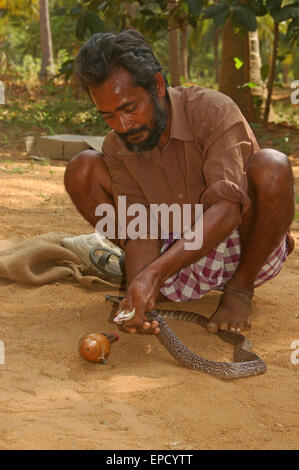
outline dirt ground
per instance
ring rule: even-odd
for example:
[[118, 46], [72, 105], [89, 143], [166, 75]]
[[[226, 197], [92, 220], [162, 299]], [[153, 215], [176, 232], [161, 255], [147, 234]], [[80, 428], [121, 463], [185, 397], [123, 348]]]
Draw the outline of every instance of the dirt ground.
[[[278, 277], [256, 290], [253, 305], [253, 326], [246, 336], [254, 343], [254, 349], [267, 363], [268, 371], [261, 376], [231, 381], [221, 381], [207, 375], [185, 369], [178, 365], [154, 337], [120, 334], [120, 340], [112, 346], [112, 352], [106, 366], [85, 362], [78, 354], [77, 347], [79, 337], [90, 332], [112, 332], [114, 328], [108, 321], [111, 306], [105, 299], [106, 293], [118, 293], [109, 288], [98, 291], [90, 291], [68, 281], [36, 287], [0, 280], [1, 307], [0, 312], [1, 328], [0, 339], [5, 345], [5, 364], [0, 365], [0, 449], [177, 449], [297, 449], [299, 445], [299, 366], [291, 363], [291, 343], [299, 338], [299, 300], [298, 277], [299, 251], [299, 224], [294, 221], [291, 231], [297, 241], [297, 248], [289, 257]], [[63, 188], [64, 162], [52, 161], [50, 165], [32, 164], [23, 151], [2, 149], [0, 153], [0, 184], [1, 216], [0, 239], [15, 237], [25, 238], [48, 232], [91, 233], [90, 227], [75, 210]], [[195, 325], [171, 321], [171, 326], [184, 342], [196, 352], [212, 360], [232, 360], [232, 348]], [[218, 305], [219, 293], [213, 291], [202, 300], [181, 304], [170, 304], [177, 309], [184, 308], [209, 316]], [[293, 154], [291, 158], [298, 187], [299, 179], [299, 162]]]

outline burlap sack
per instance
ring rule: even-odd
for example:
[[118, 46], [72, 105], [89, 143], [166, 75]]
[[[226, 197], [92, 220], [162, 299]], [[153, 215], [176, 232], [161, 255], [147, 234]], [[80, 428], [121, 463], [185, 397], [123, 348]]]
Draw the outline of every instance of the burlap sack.
[[2, 278], [21, 283], [36, 285], [41, 285], [61, 280], [75, 280], [81, 285], [88, 288], [94, 289], [105, 286], [117, 288], [119, 287], [100, 278], [96, 271], [91, 268], [87, 268], [78, 256], [61, 245], [61, 239], [73, 236], [67, 233], [47, 233], [23, 240], [13, 239], [0, 240], [0, 278]]

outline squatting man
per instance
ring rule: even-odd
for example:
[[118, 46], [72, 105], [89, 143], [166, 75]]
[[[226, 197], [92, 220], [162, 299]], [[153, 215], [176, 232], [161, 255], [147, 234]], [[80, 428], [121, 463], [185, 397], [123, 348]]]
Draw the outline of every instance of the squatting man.
[[158, 322], [148, 322], [145, 313], [153, 309], [159, 301], [184, 301], [201, 298], [212, 289], [222, 291], [218, 308], [211, 315], [206, 329], [213, 334], [219, 330], [241, 331], [250, 327], [251, 300], [256, 287], [277, 275], [294, 244], [289, 232], [294, 212], [293, 176], [287, 156], [273, 149], [260, 149], [251, 128], [235, 103], [228, 97], [217, 91], [196, 86], [170, 88], [150, 45], [138, 31], [127, 30], [119, 34], [95, 33], [81, 48], [76, 60], [76, 76], [111, 130], [105, 138], [101, 153], [89, 149], [77, 155], [69, 162], [65, 174], [65, 187], [77, 209], [94, 228], [99, 220], [94, 211], [101, 204], [116, 205], [118, 196], [126, 196], [127, 205], [138, 203], [149, 209], [149, 204], [203, 204], [203, 242], [200, 249], [185, 250], [184, 228], [181, 227], [181, 239], [171, 232], [168, 238], [147, 236], [134, 239], [113, 239], [114, 243], [125, 251], [126, 296], [116, 313], [135, 310], [134, 318], [124, 323], [123, 330], [133, 333], [159, 333]]

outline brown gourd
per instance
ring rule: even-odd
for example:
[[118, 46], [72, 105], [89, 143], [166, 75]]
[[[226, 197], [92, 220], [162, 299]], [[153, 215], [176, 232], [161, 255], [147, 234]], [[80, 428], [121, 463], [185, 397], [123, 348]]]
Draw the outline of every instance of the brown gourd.
[[106, 364], [109, 355], [111, 350], [111, 344], [119, 339], [118, 335], [114, 333], [108, 335], [104, 333], [91, 333], [82, 337], [79, 342], [78, 349], [81, 357], [90, 362], [97, 363]]

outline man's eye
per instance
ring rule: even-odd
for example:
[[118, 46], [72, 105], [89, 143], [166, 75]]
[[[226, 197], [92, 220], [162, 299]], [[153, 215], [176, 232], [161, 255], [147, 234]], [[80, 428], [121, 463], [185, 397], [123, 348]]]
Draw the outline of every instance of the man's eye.
[[125, 110], [127, 113], [131, 113], [135, 111], [136, 109], [136, 105], [132, 105], [132, 106], [126, 108]]

